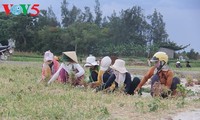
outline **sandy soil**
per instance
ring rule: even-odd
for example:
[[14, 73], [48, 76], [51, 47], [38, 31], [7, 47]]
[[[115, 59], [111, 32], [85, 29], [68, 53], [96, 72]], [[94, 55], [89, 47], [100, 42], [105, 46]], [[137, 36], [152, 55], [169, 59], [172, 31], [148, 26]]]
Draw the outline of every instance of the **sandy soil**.
[[188, 111], [179, 113], [173, 117], [172, 116], [172, 120], [200, 120], [200, 109], [192, 111]]

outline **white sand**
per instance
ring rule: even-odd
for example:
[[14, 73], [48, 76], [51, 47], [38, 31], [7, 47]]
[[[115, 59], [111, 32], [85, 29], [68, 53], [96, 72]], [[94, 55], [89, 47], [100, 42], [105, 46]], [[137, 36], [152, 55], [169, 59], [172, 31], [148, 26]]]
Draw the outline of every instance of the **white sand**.
[[193, 111], [182, 112], [177, 114], [176, 116], [172, 117], [172, 120], [200, 120], [200, 109]]

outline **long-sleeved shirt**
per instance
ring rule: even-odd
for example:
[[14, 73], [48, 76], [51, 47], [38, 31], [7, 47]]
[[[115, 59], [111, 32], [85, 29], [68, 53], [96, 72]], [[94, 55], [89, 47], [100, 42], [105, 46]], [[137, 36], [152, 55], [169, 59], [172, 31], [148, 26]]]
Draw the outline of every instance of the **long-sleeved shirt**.
[[[89, 79], [90, 82], [93, 82], [98, 80], [99, 66], [97, 65], [95, 66], [93, 67], [95, 68], [90, 68], [89, 71], [90, 72]], [[94, 76], [91, 74], [96, 74]]]
[[[115, 89], [115, 88], [121, 86], [115, 81], [116, 77], [115, 74], [112, 74], [109, 78], [107, 82], [105, 84], [105, 88], [108, 88], [109, 87], [111, 91]], [[123, 92], [128, 93], [129, 92], [131, 85], [131, 77], [130, 73], [126, 72], [127, 73], [123, 73], [125, 74], [125, 78], [124, 83], [123, 83], [125, 87], [125, 91]]]
[[[170, 89], [172, 83], [173, 77], [173, 72], [172, 71], [168, 69], [169, 70], [162, 70], [158, 72], [158, 75], [160, 79], [159, 79], [161, 83], [162, 84], [163, 84], [169, 88]], [[155, 73], [156, 75], [155, 70], [156, 72], [156, 67], [152, 66], [154, 67], [151, 67], [149, 71], [147, 72], [138, 86], [140, 88], [146, 83], [149, 78], [151, 78]]]
[[58, 61], [57, 60], [53, 60], [53, 66], [51, 67], [45, 62], [44, 64], [43, 62], [42, 71], [42, 80], [47, 80], [45, 79], [49, 80], [53, 74], [55, 74], [59, 68], [60, 65]]
[[67, 65], [63, 63], [62, 63], [59, 68], [58, 70], [52, 77], [48, 82], [48, 84], [49, 84], [57, 79], [59, 75], [60, 71], [62, 68], [65, 69], [66, 72], [68, 72], [68, 74], [72, 71], [76, 71], [75, 76], [77, 78], [82, 76], [83, 74], [84, 76], [85, 71], [84, 70], [80, 65], [80, 64], [75, 63], [71, 63]]
[[[106, 74], [107, 74], [107, 77], [109, 77], [112, 73], [112, 69], [109, 68], [107, 71], [99, 70], [98, 75], [97, 81], [92, 83], [93, 84], [93, 88], [97, 87], [101, 85], [107, 81], [108, 79], [109, 78], [103, 78], [103, 75]], [[115, 85], [116, 84], [112, 85], [113, 87], [114, 90]]]

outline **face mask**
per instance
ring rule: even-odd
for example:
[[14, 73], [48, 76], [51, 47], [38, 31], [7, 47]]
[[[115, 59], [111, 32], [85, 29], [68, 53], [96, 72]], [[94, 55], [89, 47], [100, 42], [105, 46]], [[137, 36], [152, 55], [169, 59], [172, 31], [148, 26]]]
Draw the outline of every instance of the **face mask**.
[[160, 61], [156, 61], [155, 63], [155, 67], [158, 68], [160, 67], [161, 63]]
[[49, 65], [50, 69], [52, 67], [54, 63], [52, 61]]
[[159, 70], [161, 70], [165, 64], [165, 62], [163, 61], [158, 61], [155, 65], [155, 67]]
[[69, 65], [71, 63], [67, 61], [63, 61], [63, 62], [65, 65]]
[[113, 73], [117, 76], [119, 73], [117, 70], [114, 70]]

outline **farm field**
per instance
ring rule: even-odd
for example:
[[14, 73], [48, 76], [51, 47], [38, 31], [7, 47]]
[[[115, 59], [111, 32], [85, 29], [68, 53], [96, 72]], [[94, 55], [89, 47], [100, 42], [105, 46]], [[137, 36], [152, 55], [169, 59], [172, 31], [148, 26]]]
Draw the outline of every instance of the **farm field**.
[[[180, 112], [189, 111], [194, 111], [200, 108], [200, 93], [199, 89], [184, 99], [182, 97], [178, 98], [161, 99], [157, 98], [153, 98], [147, 93], [145, 93], [141, 96], [136, 95], [132, 96], [124, 95], [118, 92], [111, 94], [101, 92], [95, 93], [92, 89], [86, 88], [73, 87], [69, 85], [60, 84], [56, 82], [48, 86], [44, 84], [38, 82], [41, 77], [41, 72], [42, 62], [29, 62], [7, 61], [0, 61], [0, 119], [6, 120], [29, 119], [53, 119], [82, 120], [128, 120], [132, 119], [143, 120], [155, 120], [159, 119], [164, 120], [170, 120]], [[184, 80], [192, 76], [195, 79], [200, 79], [199, 75], [200, 73], [200, 68], [191, 68], [190, 70], [184, 69], [183, 70], [175, 69], [176, 75], [180, 77]], [[133, 74], [142, 76], [149, 67], [130, 66], [129, 71]]]

